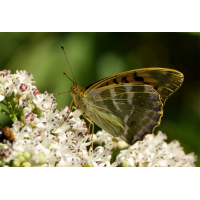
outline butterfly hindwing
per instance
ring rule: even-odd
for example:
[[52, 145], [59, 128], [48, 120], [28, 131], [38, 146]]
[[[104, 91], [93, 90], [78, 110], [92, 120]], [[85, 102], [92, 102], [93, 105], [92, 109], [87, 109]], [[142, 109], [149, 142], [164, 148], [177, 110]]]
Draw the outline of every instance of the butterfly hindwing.
[[106, 131], [115, 137], [119, 137], [124, 140], [131, 145], [138, 140], [142, 140], [145, 135], [152, 132], [157, 125], [159, 125], [162, 114], [162, 104], [158, 93], [150, 85], [126, 83], [127, 84], [122, 83], [122, 84], [111, 85], [102, 87], [94, 90], [90, 92], [87, 96], [84, 95], [85, 102], [86, 106], [86, 114], [93, 122]]

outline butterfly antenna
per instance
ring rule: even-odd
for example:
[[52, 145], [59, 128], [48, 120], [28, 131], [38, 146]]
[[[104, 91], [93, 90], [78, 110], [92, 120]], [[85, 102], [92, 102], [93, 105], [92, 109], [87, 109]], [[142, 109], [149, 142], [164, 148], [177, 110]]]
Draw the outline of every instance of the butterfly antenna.
[[69, 78], [65, 72], [63, 72], [64, 75], [75, 84], [77, 85], [73, 80]]
[[[64, 47], [62, 44], [61, 47], [64, 53], [66, 59], [69, 67], [72, 73], [73, 77], [75, 81], [76, 86], [77, 84], [77, 83], [71, 68], [68, 60], [65, 52]], [[73, 83], [75, 82], [73, 81], [72, 81]], [[68, 77], [66, 74], [65, 75]], [[71, 80], [71, 79], [70, 78], [70, 80]]]

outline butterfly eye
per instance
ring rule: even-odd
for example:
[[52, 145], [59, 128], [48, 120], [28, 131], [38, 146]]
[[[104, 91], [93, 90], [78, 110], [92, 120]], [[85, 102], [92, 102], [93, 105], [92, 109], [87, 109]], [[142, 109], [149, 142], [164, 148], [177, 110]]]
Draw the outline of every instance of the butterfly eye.
[[74, 90], [74, 94], [75, 92], [77, 95], [78, 91], [76, 87]]

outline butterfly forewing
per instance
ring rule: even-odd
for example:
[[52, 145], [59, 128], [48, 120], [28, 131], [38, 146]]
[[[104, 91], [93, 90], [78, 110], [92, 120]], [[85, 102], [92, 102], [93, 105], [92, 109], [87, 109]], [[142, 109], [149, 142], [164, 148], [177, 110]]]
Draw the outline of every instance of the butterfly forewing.
[[158, 94], [150, 85], [142, 85], [132, 84], [120, 84], [107, 86], [96, 89], [90, 92], [85, 99], [87, 109], [86, 114], [93, 122], [106, 131], [115, 137], [119, 137], [126, 141], [130, 145], [135, 143], [138, 140], [142, 140], [145, 135], [152, 132], [155, 126], [159, 125], [160, 119], [162, 115], [162, 104]]
[[165, 103], [166, 99], [175, 91], [180, 87], [183, 81], [183, 74], [177, 71], [172, 69], [160, 68], [145, 68], [141, 69], [133, 70], [126, 72], [125, 72], [108, 77], [100, 80], [92, 84], [88, 87], [87, 86], [86, 94], [89, 94], [92, 90], [110, 85], [120, 84], [123, 83], [128, 84], [126, 83], [141, 84], [150, 85], [160, 94], [162, 103]]

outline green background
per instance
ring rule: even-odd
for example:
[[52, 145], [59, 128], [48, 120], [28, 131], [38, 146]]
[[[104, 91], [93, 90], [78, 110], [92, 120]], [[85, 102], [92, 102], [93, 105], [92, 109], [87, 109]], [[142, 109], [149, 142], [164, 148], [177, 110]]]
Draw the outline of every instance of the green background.
[[[60, 92], [69, 91], [72, 83], [61, 73], [64, 71], [72, 78], [73, 78], [62, 51], [60, 45], [64, 45], [66, 54], [78, 84], [82, 86], [86, 86], [102, 78], [118, 73], [134, 69], [150, 67], [159, 67], [176, 69], [184, 74], [184, 82], [180, 89], [175, 92], [166, 102], [164, 109], [164, 115], [162, 118], [161, 125], [155, 129], [155, 134], [159, 129], [168, 136], [167, 143], [175, 139], [179, 141], [186, 154], [193, 152], [200, 157], [200, 151], [200, 67], [199, 63], [200, 57], [200, 33], [0, 33], [0, 70], [7, 69], [14, 73], [18, 70], [25, 70], [32, 73], [38, 89], [41, 92], [47, 91], [55, 94]], [[70, 94], [63, 94], [56, 97], [58, 105], [56, 109], [60, 109], [65, 106], [69, 106], [72, 99]], [[1, 113], [0, 115], [0, 121], [2, 125], [12, 125], [11, 121]], [[195, 166], [200, 166], [200, 159], [198, 159]], [[99, 127], [95, 127], [96, 132]]]

